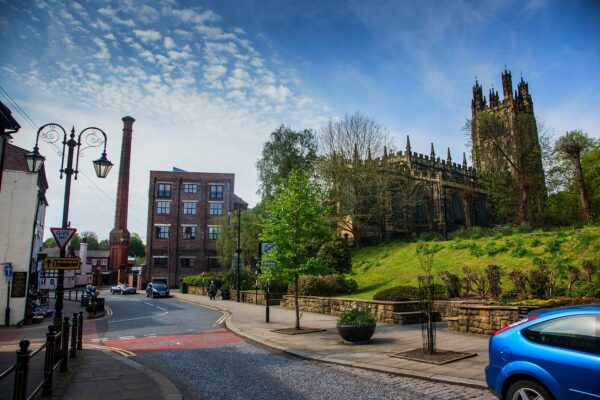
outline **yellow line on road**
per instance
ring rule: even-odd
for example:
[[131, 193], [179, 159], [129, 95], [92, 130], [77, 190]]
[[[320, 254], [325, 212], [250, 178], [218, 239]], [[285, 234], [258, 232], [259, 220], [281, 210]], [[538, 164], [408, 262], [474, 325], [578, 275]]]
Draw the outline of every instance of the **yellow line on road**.
[[223, 312], [225, 313], [216, 321], [216, 324], [220, 324], [224, 323], [224, 322], [231, 314], [227, 312]]
[[106, 350], [114, 352], [121, 355], [125, 357], [129, 357], [137, 355], [136, 354], [128, 350], [126, 350], [110, 346], [92, 344], [85, 343], [84, 348], [94, 349], [101, 350]]
[[113, 315], [113, 311], [112, 310], [109, 306], [105, 305], [106, 312], [106, 316], [109, 317]]

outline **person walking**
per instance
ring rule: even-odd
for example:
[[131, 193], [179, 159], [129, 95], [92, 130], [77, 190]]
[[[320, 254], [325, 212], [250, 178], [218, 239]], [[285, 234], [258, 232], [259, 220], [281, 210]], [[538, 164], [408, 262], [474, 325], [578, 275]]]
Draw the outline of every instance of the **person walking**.
[[209, 299], [214, 300], [216, 295], [217, 287], [214, 281], [211, 281], [211, 282], [208, 289]]

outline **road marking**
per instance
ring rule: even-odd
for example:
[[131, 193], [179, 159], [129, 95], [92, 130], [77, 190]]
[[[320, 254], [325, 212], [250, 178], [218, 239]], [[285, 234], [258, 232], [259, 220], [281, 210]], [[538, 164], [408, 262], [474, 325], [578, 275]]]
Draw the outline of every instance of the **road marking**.
[[105, 338], [95, 338], [90, 340], [92, 341], [90, 342], [101, 342], [109, 339]]
[[215, 323], [218, 325], [223, 323], [230, 315], [228, 312], [224, 312], [224, 313]]
[[104, 307], [105, 307], [106, 316], [109, 317], [113, 315], [113, 311], [112, 310], [109, 306], [105, 305]]
[[108, 320], [108, 323], [116, 323], [130, 321], [144, 319], [148, 318], [152, 318], [165, 315], [169, 313], [170, 312], [166, 311], [165, 312], [148, 316], [138, 317], [128, 319], [116, 320]]
[[118, 337], [118, 339], [126, 340], [127, 339], [134, 339], [137, 337], [133, 336], [121, 336], [123, 337]]
[[144, 304], [151, 306], [154, 306], [154, 304], [149, 302], [144, 301]]
[[158, 335], [156, 334], [147, 334], [143, 336], [147, 337], [155, 337]]
[[106, 350], [114, 352], [121, 355], [125, 357], [131, 357], [136, 355], [134, 352], [110, 346], [100, 345], [88, 344], [84, 344], [84, 348], [94, 349], [101, 350]]
[[162, 311], [166, 311], [167, 310], [161, 307], [156, 306], [158, 307], [156, 308]]

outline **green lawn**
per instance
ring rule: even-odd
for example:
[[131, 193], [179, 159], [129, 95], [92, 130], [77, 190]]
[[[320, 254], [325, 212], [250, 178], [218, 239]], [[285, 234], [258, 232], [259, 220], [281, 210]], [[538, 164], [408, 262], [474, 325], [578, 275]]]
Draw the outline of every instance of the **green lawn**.
[[[583, 260], [600, 261], [600, 225], [578, 229], [567, 229], [551, 231], [536, 231], [524, 234], [498, 235], [476, 239], [455, 239], [440, 243], [444, 248], [435, 255], [434, 264], [434, 274], [440, 271], [449, 271], [463, 277], [463, 267], [467, 267], [476, 272], [483, 271], [488, 264], [500, 265], [505, 273], [502, 282], [504, 288], [511, 286], [506, 274], [514, 269], [521, 270], [529, 270], [536, 267], [535, 262], [542, 262], [556, 269], [559, 283], [566, 278], [566, 269], [570, 266], [581, 267]], [[423, 274], [416, 253], [416, 243], [389, 242], [354, 250], [352, 256], [353, 272], [347, 276], [354, 279], [359, 283], [359, 293], [345, 297], [371, 299], [375, 293], [387, 288], [400, 285], [408, 285], [417, 286], [417, 277]]]

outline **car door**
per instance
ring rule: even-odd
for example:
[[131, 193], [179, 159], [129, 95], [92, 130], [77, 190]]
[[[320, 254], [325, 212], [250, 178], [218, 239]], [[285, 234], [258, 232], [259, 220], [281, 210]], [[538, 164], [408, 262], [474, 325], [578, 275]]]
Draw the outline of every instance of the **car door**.
[[540, 366], [550, 374], [559, 384], [563, 391], [561, 398], [588, 400], [600, 398], [600, 314], [581, 314], [557, 318], [528, 327], [522, 331], [523, 336], [533, 344], [528, 350], [531, 361]]

